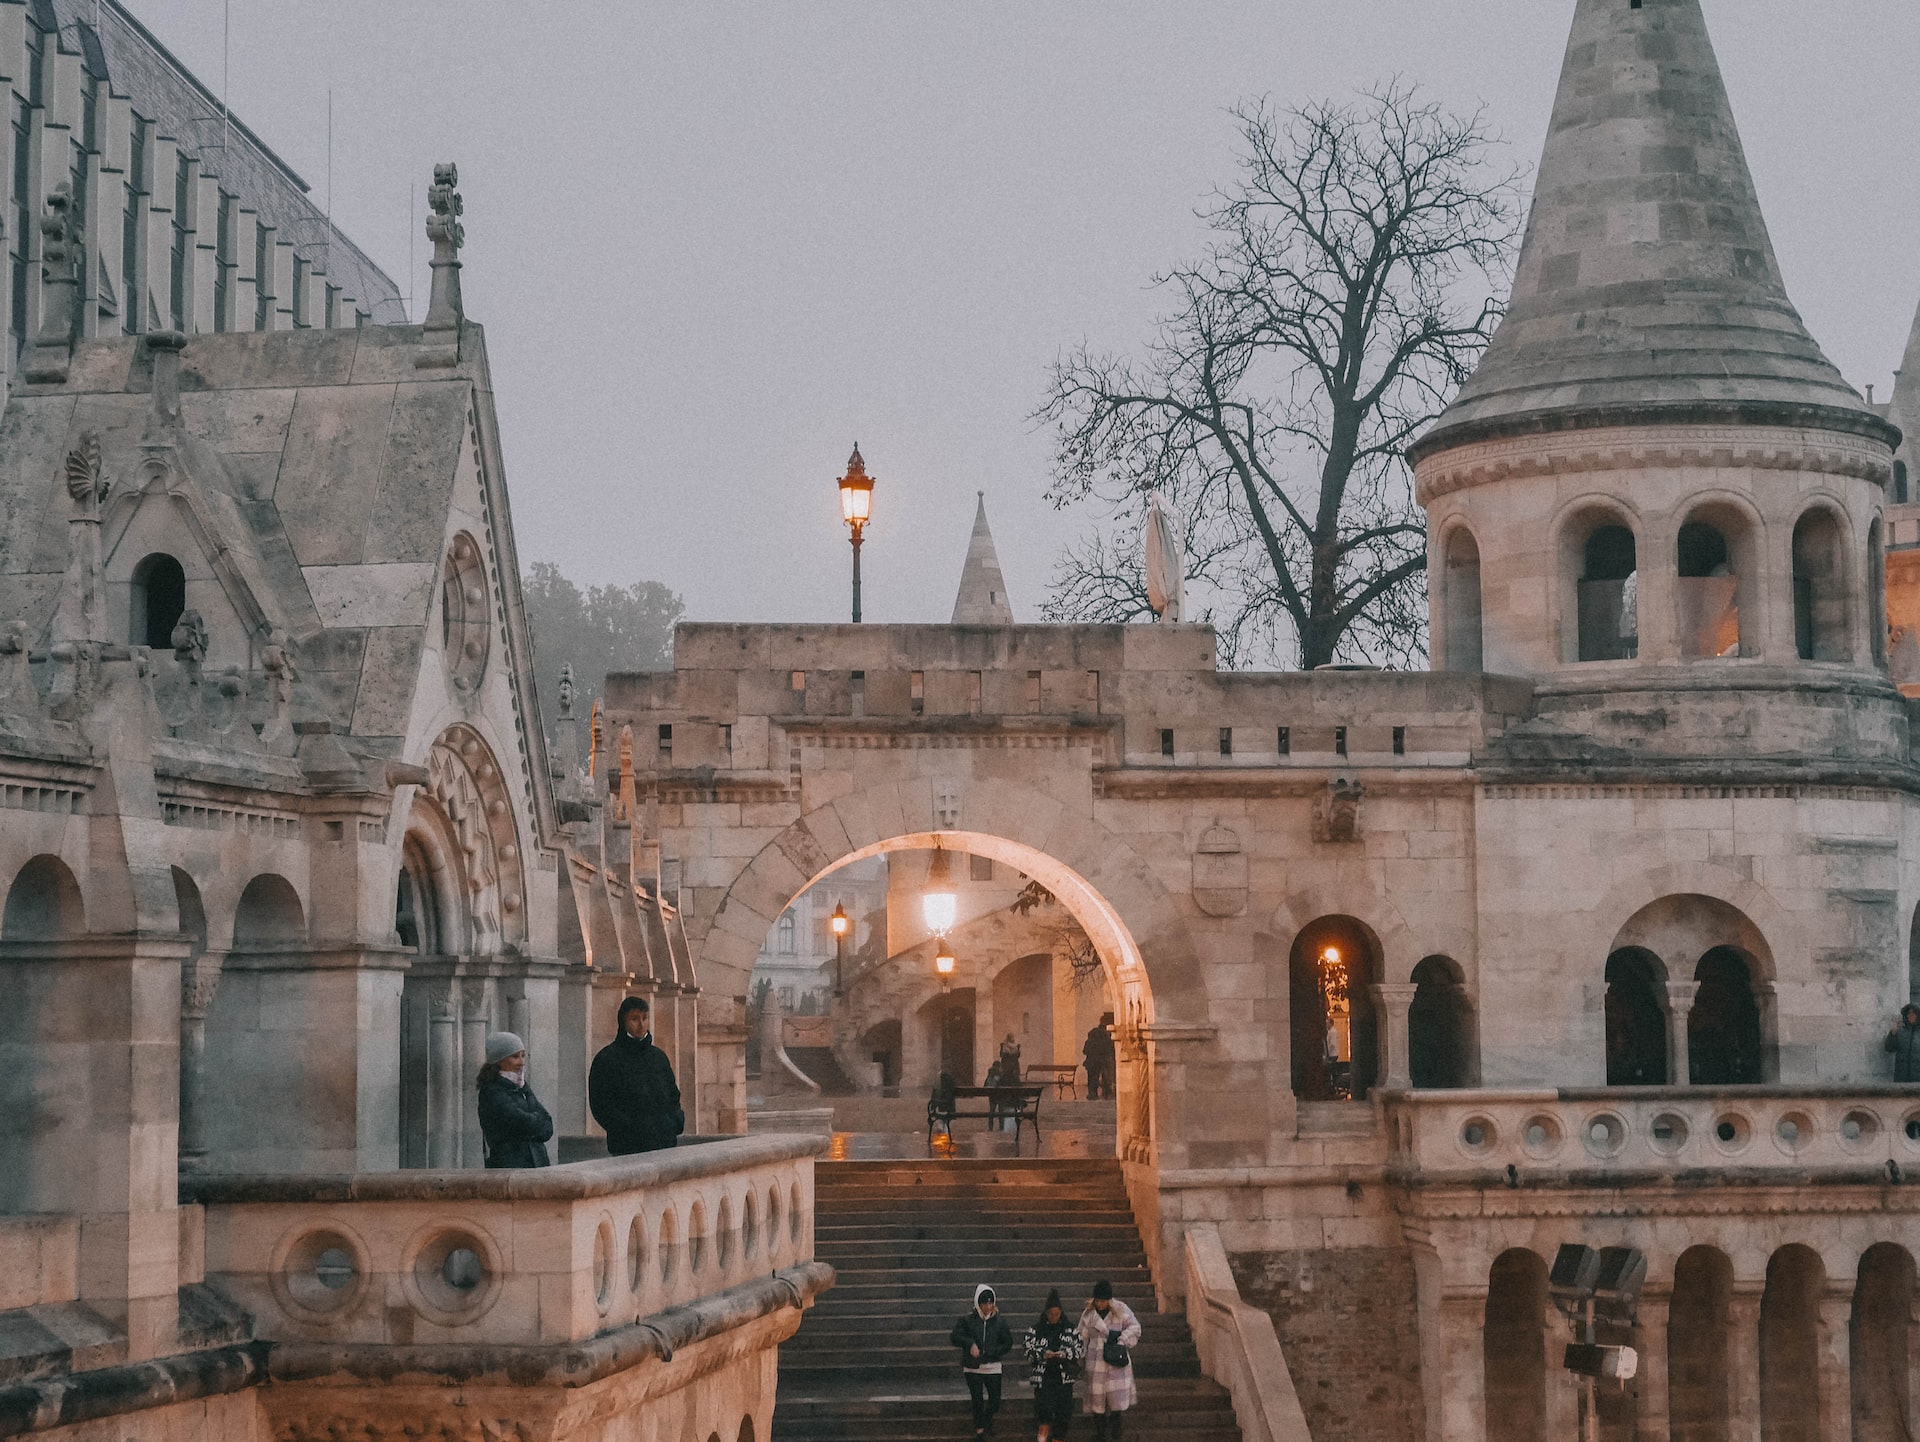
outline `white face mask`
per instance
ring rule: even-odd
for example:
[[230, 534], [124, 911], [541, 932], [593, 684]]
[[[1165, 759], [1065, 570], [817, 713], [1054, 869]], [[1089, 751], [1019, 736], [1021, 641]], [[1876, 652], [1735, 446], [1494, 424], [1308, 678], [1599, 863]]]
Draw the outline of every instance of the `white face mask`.
[[510, 1071], [502, 1070], [499, 1075], [517, 1086], [524, 1085], [524, 1069], [517, 1071]]

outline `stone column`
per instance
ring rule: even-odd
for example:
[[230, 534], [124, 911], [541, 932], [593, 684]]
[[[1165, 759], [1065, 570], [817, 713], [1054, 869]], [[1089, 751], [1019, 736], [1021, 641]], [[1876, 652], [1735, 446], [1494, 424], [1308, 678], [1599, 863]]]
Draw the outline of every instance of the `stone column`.
[[1816, 1080], [1814, 1076], [1798, 1074], [1798, 1069], [1789, 1067], [1782, 1055], [1782, 1039], [1778, 989], [1775, 982], [1755, 980], [1753, 986], [1754, 996], [1759, 1015], [1763, 1055], [1763, 1079], [1779, 1083], [1806, 1082]]
[[182, 964], [180, 1050], [178, 1166], [183, 1173], [205, 1170], [207, 1151], [205, 1131], [205, 1080], [206, 1020], [218, 981], [222, 957], [205, 954]]
[[484, 1146], [479, 1126], [474, 1080], [485, 1059], [485, 1039], [492, 1028], [486, 991], [487, 981], [484, 977], [467, 977], [460, 984], [462, 998], [459, 1059], [455, 1085], [457, 1097], [456, 1126], [459, 1142], [458, 1166], [476, 1168], [484, 1165]]
[[458, 1091], [456, 1081], [458, 1041], [456, 1023], [457, 994], [451, 982], [434, 985], [429, 991], [428, 1144], [428, 1167], [445, 1168], [457, 1166]]
[[1688, 1030], [1690, 1013], [1699, 989], [1698, 982], [1670, 982], [1666, 984], [1668, 1003], [1668, 1085], [1683, 1086], [1690, 1084], [1690, 1067]]
[[1486, 1430], [1484, 1331], [1487, 1296], [1485, 1290], [1461, 1291], [1450, 1289], [1443, 1295], [1438, 1311], [1441, 1334], [1439, 1352], [1445, 1362], [1432, 1386], [1438, 1400], [1438, 1429], [1429, 1424], [1429, 1436], [1440, 1442], [1484, 1442]]
[[1820, 1435], [1824, 1442], [1850, 1442], [1852, 1435], [1851, 1360], [1851, 1317], [1853, 1302], [1854, 1278], [1848, 1276], [1830, 1279], [1819, 1301], [1818, 1331]]
[[1632, 1344], [1638, 1352], [1636, 1442], [1668, 1442], [1670, 1390], [1668, 1340], [1671, 1293], [1643, 1291], [1639, 1300]]
[[1759, 1438], [1761, 1421], [1759, 1361], [1760, 1345], [1760, 1324], [1764, 1279], [1748, 1281], [1736, 1278], [1731, 1289], [1727, 1343], [1728, 1353], [1729, 1436], [1744, 1441]]
[[928, 1020], [921, 1008], [901, 1001], [901, 1089], [903, 1096], [929, 1092], [934, 1078], [934, 1070], [931, 1064], [928, 1043]]
[[995, 1024], [993, 1000], [993, 986], [985, 965], [975, 968], [974, 1055], [974, 1076], [960, 1079], [963, 1084], [980, 1085], [984, 1083], [987, 1070], [997, 1062], [999, 1040]]
[[1378, 1073], [1381, 1085], [1390, 1090], [1404, 1090], [1411, 1087], [1409, 1036], [1409, 1012], [1418, 988], [1410, 984], [1377, 984], [1371, 987], [1376, 1014], [1376, 1030], [1382, 1054], [1378, 1059]]

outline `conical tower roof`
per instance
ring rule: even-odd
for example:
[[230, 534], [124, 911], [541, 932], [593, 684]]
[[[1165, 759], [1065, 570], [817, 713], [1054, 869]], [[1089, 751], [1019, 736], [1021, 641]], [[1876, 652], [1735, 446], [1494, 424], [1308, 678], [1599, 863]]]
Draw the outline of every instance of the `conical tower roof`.
[[1902, 430], [1903, 439], [1897, 453], [1901, 459], [1911, 463], [1916, 456], [1920, 456], [1920, 311], [1916, 314], [1901, 366], [1896, 373], [1887, 418]]
[[952, 616], [953, 625], [1014, 625], [1014, 618], [1007, 595], [1004, 579], [986, 516], [983, 491], [978, 493], [977, 508]]
[[1415, 452], [1420, 455], [1494, 436], [1662, 420], [1739, 421], [1814, 425], [1886, 438], [1888, 429], [1842, 378], [1804, 326], [1786, 292], [1698, 0], [1579, 0], [1508, 311], [1474, 375]]

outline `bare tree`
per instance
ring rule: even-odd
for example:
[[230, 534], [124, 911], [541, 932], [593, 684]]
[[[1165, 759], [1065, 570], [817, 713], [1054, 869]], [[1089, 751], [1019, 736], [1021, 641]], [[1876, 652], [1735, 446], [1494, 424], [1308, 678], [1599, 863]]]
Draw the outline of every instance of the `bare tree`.
[[1038, 419], [1057, 429], [1057, 456], [1049, 498], [1058, 507], [1092, 499], [1109, 525], [1061, 555], [1046, 611], [1051, 619], [1130, 620], [1149, 614], [1138, 542], [1151, 496], [1160, 494], [1186, 533], [1189, 617], [1213, 620], [1230, 664], [1291, 657], [1307, 669], [1343, 659], [1403, 663], [1424, 654], [1424, 534], [1402, 452], [1468, 375], [1497, 323], [1521, 211], [1517, 171], [1496, 166], [1482, 115], [1453, 115], [1398, 81], [1346, 105], [1325, 102], [1278, 112], [1266, 100], [1236, 108], [1243, 142], [1238, 182], [1200, 211], [1215, 237], [1204, 259], [1155, 279], [1175, 300], [1140, 360], [1095, 353], [1084, 344], [1057, 363]]

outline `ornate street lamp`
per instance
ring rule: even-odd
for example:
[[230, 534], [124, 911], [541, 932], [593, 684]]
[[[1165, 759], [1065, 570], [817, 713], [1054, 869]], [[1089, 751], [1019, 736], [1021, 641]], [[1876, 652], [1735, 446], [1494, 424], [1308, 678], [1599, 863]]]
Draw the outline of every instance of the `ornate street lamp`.
[[844, 996], [844, 968], [846, 940], [850, 930], [850, 920], [842, 902], [837, 901], [830, 919], [830, 928], [836, 942], [835, 997]]
[[843, 518], [849, 528], [853, 555], [852, 582], [852, 621], [858, 624], [862, 621], [860, 556], [864, 530], [870, 518], [873, 480], [868, 474], [856, 442], [848, 463], [846, 474], [837, 481]]
[[947, 989], [956, 965], [956, 958], [949, 943], [943, 937], [939, 942], [934, 959], [935, 968], [942, 981], [943, 992]]
[[926, 889], [923, 895], [923, 917], [930, 932], [942, 938], [954, 926], [957, 914], [957, 896], [952, 881], [951, 858], [937, 842], [929, 866]]

